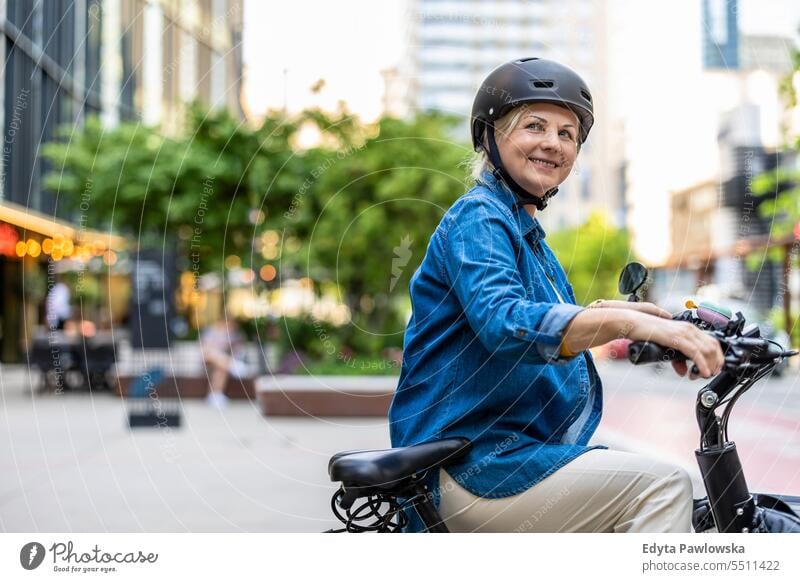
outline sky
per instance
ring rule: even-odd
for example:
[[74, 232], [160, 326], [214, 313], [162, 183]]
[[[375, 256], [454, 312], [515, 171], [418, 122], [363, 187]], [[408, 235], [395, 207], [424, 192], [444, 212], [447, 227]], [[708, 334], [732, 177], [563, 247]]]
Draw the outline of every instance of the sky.
[[[259, 0], [245, 0], [245, 37], [244, 41], [245, 83], [245, 98], [254, 114], [261, 114], [268, 108], [283, 108], [285, 98], [289, 111], [297, 111], [314, 104], [332, 110], [340, 99], [345, 100], [352, 111], [370, 119], [380, 115], [383, 81], [380, 71], [401, 61], [406, 43], [407, 26], [406, 12], [408, 4], [405, 0], [338, 0], [334, 2], [303, 0], [276, 3]], [[308, 89], [321, 78], [326, 81], [325, 88], [316, 96]]]

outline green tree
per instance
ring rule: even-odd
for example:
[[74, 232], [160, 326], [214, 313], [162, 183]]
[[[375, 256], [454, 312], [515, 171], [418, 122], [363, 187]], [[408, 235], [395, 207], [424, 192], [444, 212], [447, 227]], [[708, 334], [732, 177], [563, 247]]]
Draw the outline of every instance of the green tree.
[[634, 259], [627, 230], [615, 228], [602, 212], [594, 211], [583, 225], [551, 234], [546, 239], [563, 266], [573, 287], [578, 304], [584, 305], [598, 298], [611, 299], [619, 297], [617, 286], [620, 273], [625, 264]]
[[[134, 122], [105, 129], [98, 119], [89, 119], [80, 133], [66, 127], [60, 140], [44, 147], [52, 169], [45, 181], [81, 224], [129, 236], [144, 246], [178, 245], [179, 253], [197, 258], [200, 272], [221, 270], [227, 255], [241, 256], [242, 264], [257, 269], [268, 262], [277, 268], [277, 283], [290, 278], [310, 277], [318, 290], [331, 290], [350, 307], [353, 323], [336, 330], [341, 344], [374, 355], [387, 345], [400, 346], [409, 304], [408, 281], [423, 257], [430, 236], [450, 204], [469, 187], [462, 164], [470, 149], [451, 138], [458, 124], [455, 118], [435, 114], [421, 115], [406, 121], [383, 117], [376, 125], [366, 125], [343, 109], [331, 114], [312, 109], [290, 119], [279, 113], [269, 114], [257, 129], [241, 123], [223, 110], [208, 111], [194, 104], [179, 135], [165, 137], [159, 130]], [[314, 147], [303, 147], [304, 136], [316, 134]]]
[[189, 108], [185, 132], [181, 136], [165, 137], [158, 130], [135, 122], [124, 123], [113, 129], [104, 128], [98, 119], [90, 118], [80, 133], [66, 127], [59, 141], [46, 145], [43, 153], [51, 162], [53, 169], [46, 178], [45, 185], [59, 194], [59, 201], [75, 213], [80, 223], [130, 236], [144, 246], [180, 245], [183, 253], [195, 253], [202, 271], [218, 270], [228, 254], [242, 255], [248, 265], [254, 258], [251, 243], [262, 216], [287, 204], [296, 189], [295, 177], [301, 174], [302, 163], [288, 145], [296, 127], [280, 115], [268, 116], [259, 128], [252, 129], [235, 119], [225, 110], [208, 111], [196, 104]]
[[298, 233], [303, 242], [291, 263], [301, 265], [303, 273], [315, 280], [330, 281], [352, 314], [353, 322], [340, 332], [341, 342], [366, 354], [375, 354], [385, 346], [401, 346], [409, 304], [408, 283], [424, 256], [428, 242], [442, 216], [453, 202], [470, 187], [463, 163], [470, 151], [463, 142], [454, 141], [451, 136], [457, 125], [457, 119], [441, 115], [425, 114], [406, 120], [383, 117], [372, 131], [355, 135], [356, 127], [345, 128], [342, 119], [316, 119], [328, 135], [336, 128], [337, 149], [319, 148], [308, 157], [315, 161], [309, 170], [308, 196], [299, 201], [300, 211], [287, 223], [287, 229]]
[[[108, 130], [96, 119], [89, 119], [81, 132], [66, 131], [58, 142], [47, 145], [44, 151], [53, 168], [45, 182], [76, 215], [81, 224], [130, 236], [147, 246], [177, 245], [180, 253], [198, 258], [200, 271], [222, 270], [226, 255], [241, 256], [242, 264], [256, 269], [267, 263], [277, 267], [277, 284], [291, 278], [309, 277], [319, 293], [333, 294], [349, 307], [352, 321], [338, 327], [314, 318], [286, 324], [306, 331], [291, 344], [319, 357], [331, 352], [320, 338], [332, 338], [336, 348], [376, 358], [384, 348], [401, 346], [409, 307], [408, 286], [425, 253], [430, 236], [451, 204], [472, 185], [464, 163], [472, 149], [454, 136], [461, 127], [456, 118], [438, 114], [421, 114], [406, 120], [384, 117], [373, 125], [365, 124], [342, 108], [333, 114], [311, 109], [289, 120], [281, 113], [269, 114], [256, 129], [242, 123], [223, 110], [208, 111], [197, 105], [191, 107], [182, 134], [168, 137], [135, 121]], [[568, 271], [580, 303], [614, 295], [617, 274], [630, 255], [627, 233], [615, 229], [598, 213], [582, 227], [551, 235], [548, 239]], [[312, 135], [314, 147], [303, 147], [307, 135]]]

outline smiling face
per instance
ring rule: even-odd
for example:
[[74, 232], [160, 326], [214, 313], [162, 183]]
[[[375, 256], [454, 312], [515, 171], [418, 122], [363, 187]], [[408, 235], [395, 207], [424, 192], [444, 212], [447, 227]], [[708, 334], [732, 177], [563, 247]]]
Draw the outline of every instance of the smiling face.
[[[496, 138], [499, 153], [505, 168], [513, 180], [527, 191], [542, 198], [546, 192], [559, 185], [567, 178], [573, 167], [578, 152], [577, 141], [579, 124], [577, 116], [569, 110], [558, 105], [547, 103], [535, 103], [527, 105], [515, 125], [502, 132], [503, 120], [497, 123]], [[513, 111], [506, 115], [513, 117], [517, 111]]]

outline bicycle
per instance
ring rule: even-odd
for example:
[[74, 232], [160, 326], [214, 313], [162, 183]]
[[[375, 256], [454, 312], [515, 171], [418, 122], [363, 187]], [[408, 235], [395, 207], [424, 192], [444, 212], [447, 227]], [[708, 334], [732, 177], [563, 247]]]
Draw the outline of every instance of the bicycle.
[[[747, 325], [742, 313], [731, 314], [728, 309], [705, 302], [698, 305], [687, 301], [687, 309], [673, 316], [674, 320], [687, 321], [719, 340], [726, 361], [720, 373], [698, 391], [695, 413], [700, 433], [700, 446], [695, 452], [707, 496], [694, 501], [692, 523], [695, 532], [717, 531], [724, 533], [800, 533], [800, 497], [749, 492], [735, 442], [728, 440], [728, 426], [733, 407], [743, 394], [785, 360], [798, 354], [797, 350], [786, 350], [776, 341], [762, 337], [758, 324]], [[471, 442], [464, 438], [451, 438], [412, 446], [381, 450], [347, 451], [335, 454], [329, 461], [328, 470], [331, 481], [341, 483], [331, 500], [332, 512], [345, 526], [329, 533], [352, 532], [399, 533], [409, 524], [406, 511], [415, 510], [429, 533], [449, 533], [448, 528], [433, 504], [432, 493], [425, 487], [426, 475], [462, 458], [470, 450]], [[691, 359], [676, 350], [652, 342], [636, 341], [628, 345], [628, 360], [635, 365]], [[648, 271], [644, 265], [634, 262], [626, 265], [619, 278], [619, 291], [631, 301], [639, 301], [638, 292], [647, 281]]]

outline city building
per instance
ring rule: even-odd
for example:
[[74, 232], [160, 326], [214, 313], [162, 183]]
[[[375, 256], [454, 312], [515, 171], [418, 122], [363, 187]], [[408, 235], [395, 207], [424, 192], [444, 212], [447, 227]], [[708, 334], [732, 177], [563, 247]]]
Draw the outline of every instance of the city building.
[[[769, 248], [780, 248], [790, 254], [796, 234], [779, 237], [772, 236], [770, 220], [761, 215], [759, 208], [787, 190], [791, 186], [785, 183], [775, 191], [762, 196], [754, 191], [753, 183], [760, 174], [782, 168], [788, 174], [797, 167], [798, 158], [796, 152], [766, 148], [755, 138], [759, 125], [752, 117], [756, 111], [751, 107], [742, 107], [723, 118], [720, 136], [720, 153], [724, 161], [719, 177], [671, 194], [670, 218], [672, 255], [660, 267], [659, 282], [654, 291], [662, 303], [669, 302], [676, 308], [701, 287], [712, 286], [717, 300], [735, 299], [746, 303], [751, 315], [765, 317], [772, 308], [784, 308], [795, 314], [800, 310], [799, 275], [788, 262], [770, 260]], [[748, 266], [748, 256], [757, 257], [757, 264]], [[750, 132], [737, 132], [735, 128], [751, 128]]]
[[167, 134], [179, 130], [186, 103], [196, 99], [215, 107], [225, 107], [241, 118], [242, 43], [243, 17], [241, 0], [0, 0], [0, 61], [0, 125], [3, 129], [0, 187], [0, 361], [18, 361], [43, 313], [42, 302], [54, 264], [69, 257], [87, 261], [96, 256], [113, 265], [115, 253], [127, 245], [119, 238], [84, 228], [64, 205], [59, 205], [56, 196], [42, 187], [42, 179], [49, 169], [40, 154], [43, 144], [57, 139], [61, 126], [80, 128], [87, 116], [98, 114], [109, 128], [125, 120], [139, 120], [145, 124], [160, 125]]
[[103, 81], [104, 115], [109, 123], [135, 115], [150, 125], [161, 124], [168, 133], [177, 130], [180, 126], [185, 105], [197, 98], [214, 107], [226, 107], [239, 117], [243, 116], [241, 104], [242, 67], [243, 0], [116, 0], [104, 3], [107, 33], [103, 38], [107, 46], [123, 46], [121, 54], [107, 53], [103, 63], [108, 72]]
[[[712, 286], [722, 302], [729, 297], [745, 302], [752, 313], [764, 317], [772, 308], [782, 308], [795, 316], [800, 308], [798, 278], [789, 261], [772, 261], [768, 248], [781, 248], [788, 253], [794, 239], [771, 236], [771, 224], [758, 212], [762, 204], [775, 198], [778, 192], [759, 197], [752, 186], [760, 174], [782, 168], [790, 171], [797, 168], [797, 153], [786, 149], [784, 132], [797, 136], [797, 127], [793, 127], [791, 112], [780, 96], [780, 83], [792, 72], [791, 50], [797, 39], [763, 28], [752, 34], [743, 33], [738, 19], [739, 7], [735, 1], [713, 2], [706, 0], [703, 5], [703, 49], [701, 82], [703, 98], [696, 100], [698, 112], [715, 122], [713, 126], [702, 128], [709, 134], [714, 130], [716, 160], [705, 169], [708, 178], [671, 194], [671, 254], [662, 264], [661, 284], [654, 289], [663, 301], [669, 296], [690, 295], [699, 287]], [[761, 258], [756, 266], [748, 256]], [[711, 42], [711, 32], [718, 42]]]
[[560, 189], [557, 200], [540, 217], [546, 230], [556, 230], [583, 223], [593, 209], [603, 208], [618, 226], [625, 225], [624, 168], [620, 145], [610, 111], [607, 87], [609, 32], [607, 3], [590, 0], [462, 0], [413, 0], [409, 12], [409, 36], [407, 61], [400, 68], [408, 78], [407, 99], [411, 110], [438, 110], [464, 118], [464, 136], [468, 130], [467, 121], [475, 94], [482, 80], [495, 66], [513, 59], [533, 56], [552, 59], [572, 67], [584, 78], [592, 91], [597, 122], [579, 156], [576, 168]]

